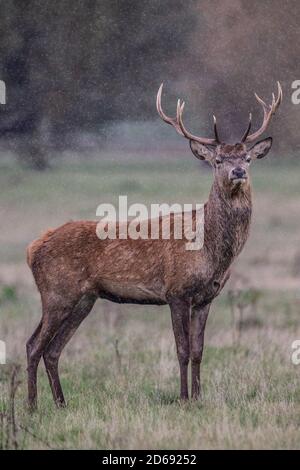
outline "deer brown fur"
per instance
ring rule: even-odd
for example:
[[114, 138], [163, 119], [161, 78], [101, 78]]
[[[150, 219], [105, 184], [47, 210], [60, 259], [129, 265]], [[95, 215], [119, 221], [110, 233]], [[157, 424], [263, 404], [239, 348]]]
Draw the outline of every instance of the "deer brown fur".
[[[206, 160], [213, 166], [214, 180], [208, 200], [204, 207], [204, 244], [201, 250], [187, 251], [185, 245], [186, 240], [165, 239], [110, 239], [102, 240], [97, 237], [96, 230], [97, 222], [89, 221], [69, 222], [55, 230], [49, 230], [39, 239], [30, 244], [27, 251], [27, 259], [41, 296], [43, 314], [40, 322], [27, 344], [28, 374], [28, 400], [31, 408], [36, 407], [37, 395], [37, 371], [39, 360], [43, 357], [54, 399], [57, 405], [64, 405], [65, 401], [58, 374], [58, 363], [62, 350], [84, 319], [90, 312], [97, 298], [104, 298], [114, 302], [161, 305], [168, 304], [170, 308], [180, 370], [181, 398], [186, 400], [189, 396], [187, 378], [189, 361], [192, 367], [192, 398], [198, 398], [200, 391], [200, 366], [203, 350], [205, 326], [211, 303], [220, 292], [230, 275], [230, 266], [241, 251], [248, 237], [251, 217], [251, 187], [248, 169], [251, 160], [265, 156], [271, 147], [272, 139], [268, 138], [247, 149], [245, 141], [232, 145], [215, 142], [201, 142], [201, 138], [186, 136], [181, 117], [182, 104], [175, 121], [163, 114], [163, 119], [174, 126], [178, 132], [190, 140], [191, 149], [197, 158]], [[158, 112], [162, 113], [159, 99]], [[174, 227], [171, 223], [171, 234]]]

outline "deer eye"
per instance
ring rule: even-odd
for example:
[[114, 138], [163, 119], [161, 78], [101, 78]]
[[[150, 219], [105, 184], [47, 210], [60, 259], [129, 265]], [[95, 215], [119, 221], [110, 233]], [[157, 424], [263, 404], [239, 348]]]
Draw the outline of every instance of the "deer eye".
[[220, 157], [216, 157], [215, 162], [217, 165], [222, 163], [222, 158]]
[[247, 163], [250, 163], [251, 161], [251, 156], [248, 154], [247, 154], [245, 159]]

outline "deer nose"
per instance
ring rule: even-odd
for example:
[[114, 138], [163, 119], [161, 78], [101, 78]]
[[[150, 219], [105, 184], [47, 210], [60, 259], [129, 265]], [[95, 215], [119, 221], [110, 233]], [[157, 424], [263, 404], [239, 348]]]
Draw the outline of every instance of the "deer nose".
[[247, 177], [246, 172], [246, 170], [240, 167], [237, 167], [233, 169], [231, 175], [231, 179], [243, 179]]

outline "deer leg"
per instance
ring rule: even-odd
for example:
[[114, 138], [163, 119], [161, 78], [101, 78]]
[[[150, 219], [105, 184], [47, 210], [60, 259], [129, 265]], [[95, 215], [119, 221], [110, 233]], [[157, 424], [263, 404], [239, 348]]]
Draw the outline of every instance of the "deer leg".
[[200, 395], [200, 365], [202, 358], [203, 349], [204, 343], [204, 335], [205, 327], [210, 307], [210, 303], [202, 308], [192, 307], [190, 331], [191, 355], [192, 381], [192, 399], [198, 399]]
[[169, 304], [170, 305], [173, 329], [174, 333], [180, 370], [181, 393], [180, 394], [181, 399], [186, 400], [188, 399], [188, 368], [190, 351], [189, 348], [189, 337], [190, 303], [184, 300], [179, 300], [177, 299]]
[[58, 364], [60, 356], [64, 348], [76, 331], [81, 323], [91, 311], [96, 299], [93, 295], [88, 297], [83, 297], [75, 307], [73, 310], [71, 315], [65, 319], [54, 337], [47, 346], [43, 354], [44, 361], [50, 385], [55, 403], [59, 407], [65, 406], [65, 401], [59, 377], [58, 368]]
[[28, 403], [31, 410], [36, 409], [37, 403], [37, 369], [44, 349], [52, 338], [61, 322], [61, 319], [54, 315], [48, 315], [48, 310], [47, 313], [44, 312], [42, 320], [26, 344], [27, 355], [28, 387]]

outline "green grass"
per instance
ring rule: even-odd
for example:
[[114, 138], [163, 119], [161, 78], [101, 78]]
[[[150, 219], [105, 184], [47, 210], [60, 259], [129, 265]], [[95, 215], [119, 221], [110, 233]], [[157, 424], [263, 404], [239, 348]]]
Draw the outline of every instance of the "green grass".
[[[201, 402], [183, 404], [178, 401], [179, 385], [178, 367], [168, 307], [122, 306], [99, 300], [93, 310], [63, 353], [60, 366], [62, 383], [68, 404], [68, 409], [56, 411], [42, 362], [39, 371], [39, 408], [35, 414], [29, 415], [26, 405], [26, 376], [25, 343], [39, 320], [41, 312], [39, 297], [25, 262], [25, 246], [42, 231], [70, 219], [84, 218], [95, 219], [96, 207], [102, 202], [116, 203], [119, 194], [127, 194], [130, 202], [205, 202], [211, 183], [210, 171], [195, 160], [167, 161], [153, 161], [123, 163], [106, 161], [62, 164], [43, 174], [22, 169], [12, 164], [0, 164], [1, 211], [0, 252], [0, 339], [7, 342], [8, 365], [0, 367], [0, 413], [9, 410], [9, 392], [10, 372], [13, 362], [21, 365], [20, 380], [15, 405], [18, 429], [17, 441], [20, 448], [149, 448], [153, 449], [196, 448], [299, 448], [300, 402], [300, 369], [291, 362], [291, 343], [300, 337], [299, 309], [300, 305], [299, 277], [295, 268], [295, 260], [299, 259], [300, 223], [299, 215], [300, 193], [300, 166], [290, 162], [285, 163], [258, 162], [253, 169], [254, 197], [254, 214], [250, 238], [244, 251], [235, 265], [230, 283], [213, 305], [206, 330], [206, 344], [202, 367], [203, 398]], [[233, 311], [228, 293], [234, 291], [243, 307], [242, 313], [238, 310], [236, 296]], [[9, 427], [0, 428], [0, 446], [4, 447]], [[14, 447], [11, 438], [7, 447]]]

